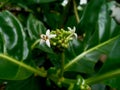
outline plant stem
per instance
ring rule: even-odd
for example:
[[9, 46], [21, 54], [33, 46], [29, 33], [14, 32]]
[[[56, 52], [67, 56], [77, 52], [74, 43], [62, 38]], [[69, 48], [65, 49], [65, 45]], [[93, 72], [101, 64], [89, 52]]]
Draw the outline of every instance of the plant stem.
[[73, 3], [74, 11], [77, 23], [81, 22], [80, 21], [79, 16], [77, 10], [77, 6], [75, 0], [73, 0]]
[[64, 58], [65, 60], [64, 52], [62, 52], [61, 57], [61, 67], [60, 76], [62, 79], [64, 72]]
[[3, 58], [3, 60], [6, 60], [16, 64], [28, 70], [29, 71], [30, 71], [37, 74], [38, 75], [42, 77], [46, 77], [47, 76], [47, 72], [45, 70], [44, 72], [32, 67], [33, 66], [30, 66], [22, 62], [20, 62], [20, 61], [10, 57], [4, 54], [0, 54], [0, 58]]
[[37, 40], [32, 44], [31, 49], [33, 49], [40, 41], [40, 39]]
[[92, 85], [93, 84], [98, 83], [105, 80], [118, 76], [120, 76], [120, 69], [118, 69], [104, 74], [94, 76], [94, 77], [89, 78], [85, 80], [88, 85]]
[[72, 84], [76, 84], [74, 83], [78, 82], [74, 79], [72, 79], [64, 78], [62, 82], [63, 83], [67, 85], [68, 86]]
[[[102, 81], [112, 78], [119, 76], [120, 76], [120, 69], [115, 70], [110, 72], [108, 72], [104, 74], [100, 74], [93, 77], [91, 77], [85, 80], [85, 82], [87, 85], [91, 85], [102, 82]], [[70, 79], [64, 78], [62, 82], [63, 83], [67, 85], [73, 84], [77, 81], [74, 79]]]

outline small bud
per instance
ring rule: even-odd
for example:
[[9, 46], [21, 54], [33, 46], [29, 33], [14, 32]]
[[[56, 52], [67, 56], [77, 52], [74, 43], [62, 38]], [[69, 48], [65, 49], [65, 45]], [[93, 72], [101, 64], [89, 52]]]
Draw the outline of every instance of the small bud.
[[57, 41], [60, 43], [62, 43], [62, 40]]
[[67, 48], [68, 48], [68, 44], [65, 44], [64, 47]]
[[75, 28], [71, 29], [70, 27], [69, 30], [69, 31], [62, 29], [57, 29], [53, 31], [51, 31], [51, 34], [55, 34], [57, 36], [54, 38], [50, 39], [50, 41], [51, 45], [55, 47], [54, 49], [56, 49], [60, 51], [63, 51], [66, 47], [67, 49], [69, 45], [69, 41], [73, 40], [74, 37], [72, 36], [77, 35], [75, 32]]
[[56, 46], [56, 43], [54, 41], [53, 45]]
[[67, 39], [63, 42], [68, 43], [69, 39], [68, 41]]

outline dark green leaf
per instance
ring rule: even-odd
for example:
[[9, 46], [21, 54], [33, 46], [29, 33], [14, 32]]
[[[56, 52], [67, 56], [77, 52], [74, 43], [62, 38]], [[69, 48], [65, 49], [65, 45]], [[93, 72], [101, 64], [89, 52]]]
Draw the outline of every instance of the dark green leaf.
[[[55, 1], [58, 1], [56, 0], [39, 0], [40, 3], [47, 3]], [[36, 0], [36, 1], [37, 1], [38, 0]]]
[[40, 44], [36, 47], [43, 51], [48, 53], [52, 53], [53, 54], [54, 53], [52, 49], [45, 44], [41, 44], [40, 46]]
[[4, 52], [3, 51], [3, 46], [4, 48], [3, 42], [4, 44], [3, 40], [2, 36], [3, 37], [0, 32], [0, 53]]
[[53, 29], [59, 28], [60, 27], [61, 19], [61, 14], [60, 13], [55, 11], [51, 12], [47, 11], [45, 14], [46, 18], [46, 23]]
[[41, 21], [37, 20], [33, 15], [30, 15], [27, 22], [27, 27], [28, 33], [31, 39], [32, 40], [36, 40], [40, 38], [40, 34], [44, 34], [46, 30], [46, 29]]
[[19, 3], [27, 5], [35, 4], [40, 3], [49, 3], [57, 0], [25, 0], [27, 1], [21, 0], [10, 0], [10, 2]]
[[83, 31], [89, 32], [90, 30], [90, 32], [95, 30], [96, 23], [98, 19], [98, 15], [100, 11], [101, 6], [104, 4], [105, 0], [99, 0], [101, 1], [95, 0], [90, 0], [90, 1], [86, 7], [86, 8], [81, 19], [81, 21], [78, 26], [80, 30], [85, 30]]
[[103, 84], [94, 84], [96, 85], [92, 85], [91, 88], [93, 90], [105, 90], [105, 85]]
[[[20, 60], [20, 62], [21, 62], [25, 61], [28, 57], [29, 53], [29, 49], [27, 44], [26, 37], [21, 24], [20, 23], [16, 18], [16, 17], [9, 12], [7, 11], [5, 11], [0, 13], [0, 22], [3, 22], [0, 25], [0, 36], [1, 50], [0, 52], [3, 54], [5, 54], [14, 58]], [[3, 58], [0, 58], [0, 78], [3, 79], [23, 79], [28, 77], [32, 74], [30, 72], [25, 69], [20, 66], [13, 64], [15, 63], [10, 62]]]
[[[116, 70], [120, 68], [120, 52], [119, 54], [120, 46], [120, 37], [119, 40], [117, 40], [113, 46], [111, 51], [108, 57], [108, 58], [101, 69], [99, 73], [100, 74], [106, 73], [112, 71]], [[120, 86], [119, 83], [120, 77], [118, 76], [119, 77], [114, 77], [109, 79], [106, 81], [105, 82], [106, 84], [111, 86], [112, 87], [117, 88], [117, 90], [119, 90]]]
[[33, 77], [31, 77], [25, 80], [12, 81], [8, 81], [7, 86], [6, 84], [6, 89], [4, 90], [41, 90], [40, 87], [42, 85], [39, 85], [37, 78]]
[[[119, 41], [120, 37], [115, 43], [114, 41], [114, 44], [108, 57], [108, 58], [104, 64], [100, 71], [100, 73], [103, 73], [113, 70], [120, 68], [119, 63], [120, 65], [120, 61], [119, 58], [120, 60], [120, 55], [119, 51], [120, 47], [120, 39]], [[110, 69], [111, 66], [115, 66], [111, 68]]]
[[[111, 51], [112, 47], [117, 39], [119, 38], [117, 37], [116, 39], [112, 40], [110, 40], [110, 42], [100, 47], [95, 50], [95, 49], [91, 51], [89, 52], [91, 53], [87, 53], [84, 55], [83, 56], [81, 55], [88, 50], [86, 49], [90, 48], [95, 47], [98, 45], [98, 46], [102, 44], [102, 42], [109, 41], [109, 38], [110, 39], [115, 38], [113, 37], [119, 34], [119, 26], [115, 24], [115, 23], [110, 17], [108, 14], [108, 11], [107, 4], [103, 4], [100, 8], [99, 6], [100, 10], [98, 11], [101, 13], [97, 13], [98, 17], [97, 15], [97, 20], [93, 20], [93, 21], [97, 21], [96, 26], [97, 24], [97, 28], [94, 24], [93, 28], [95, 28], [94, 33], [92, 30], [88, 31], [94, 34], [91, 36], [89, 36], [88, 40], [85, 38], [84, 41], [87, 41], [87, 44], [85, 44], [84, 51], [83, 53], [82, 53], [80, 51], [79, 54], [81, 53], [80, 57], [81, 56], [79, 61], [78, 62], [74, 62], [74, 64], [71, 64], [71, 65], [68, 71], [71, 70], [69, 71], [74, 71], [88, 73], [94, 72], [94, 67], [96, 63], [99, 59], [102, 54], [104, 54], [108, 55]], [[72, 51], [74, 50], [70, 50], [72, 54], [69, 56], [71, 56], [75, 55], [73, 56], [75, 57], [76, 55], [73, 54], [77, 53]], [[89, 25], [83, 28], [90, 27], [92, 27], [88, 24]], [[74, 61], [70, 61], [69, 63], [73, 62]], [[96, 2], [97, 4], [97, 1], [93, 2], [95, 3]], [[81, 50], [80, 48], [77, 50]], [[86, 33], [87, 37], [88, 37], [88, 36]], [[87, 21], [86, 23], [88, 23]], [[77, 58], [78, 59], [77, 57], [74, 60]]]

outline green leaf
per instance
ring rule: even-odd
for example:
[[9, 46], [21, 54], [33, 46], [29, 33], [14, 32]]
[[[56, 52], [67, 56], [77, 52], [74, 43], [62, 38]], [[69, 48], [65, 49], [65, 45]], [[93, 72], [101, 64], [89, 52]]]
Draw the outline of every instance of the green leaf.
[[[47, 3], [55, 1], [58, 1], [56, 0], [39, 0], [40, 3]], [[36, 1], [37, 1], [38, 0], [36, 0]]]
[[[99, 74], [108, 73], [106, 72], [114, 71], [120, 68], [120, 55], [119, 51], [120, 47], [120, 36], [119, 38], [115, 43], [112, 48], [111, 52], [108, 57], [108, 58], [104, 64], [99, 72]], [[117, 90], [120, 88], [119, 83], [118, 83], [120, 79], [119, 75], [118, 77], [114, 77], [109, 79], [105, 81], [106, 84], [112, 86], [110, 87], [119, 88]]]
[[1, 13], [0, 14], [0, 22], [4, 22], [0, 24], [0, 32], [3, 37], [2, 38], [4, 42], [4, 46], [3, 51], [4, 49], [3, 53], [8, 54], [12, 56], [20, 59], [21, 60], [25, 60], [27, 57], [29, 53], [29, 51], [26, 39], [25, 37], [26, 37], [21, 24], [20, 23], [10, 12], [6, 11], [5, 11]]
[[27, 1], [21, 0], [9, 0], [9, 2], [19, 3], [27, 5], [35, 4], [40, 3], [49, 3], [57, 0], [25, 0]]
[[[115, 42], [114, 43], [114, 44], [110, 53], [107, 60], [106, 61], [101, 69], [99, 73], [103, 73], [113, 70], [120, 68], [119, 63], [120, 65], [120, 61], [119, 58], [120, 60], [120, 55], [119, 51], [120, 47], [120, 39], [119, 41], [120, 37], [119, 36], [119, 39]], [[111, 69], [111, 66], [115, 66], [113, 67]]]
[[95, 0], [90, 0], [90, 1], [87, 5], [81, 18], [81, 21], [78, 25], [78, 29], [83, 31], [88, 32], [86, 36], [87, 40], [89, 38], [89, 34], [90, 35], [93, 33], [91, 32], [95, 30], [96, 23], [98, 19], [98, 15], [100, 11], [101, 7], [105, 2], [105, 0], [99, 0], [101, 1]]
[[[93, 73], [94, 71], [94, 67], [96, 63], [99, 59], [102, 54], [108, 55], [111, 51], [112, 47], [117, 39], [118, 39], [119, 35], [118, 36], [120, 27], [117, 25], [115, 23], [110, 17], [108, 14], [108, 11], [107, 4], [103, 4], [100, 8], [97, 18], [99, 19], [95, 20], [98, 22], [96, 23], [97, 27], [95, 26], [92, 27], [95, 28], [94, 33], [92, 30], [88, 32], [93, 34], [91, 35], [93, 36], [86, 36], [90, 38], [86, 39], [85, 37], [84, 42], [88, 42], [86, 43], [84, 43], [83, 52], [81, 52], [79, 51], [79, 56], [77, 53], [76, 55], [76, 51], [73, 52], [74, 48], [72, 51], [72, 49], [70, 50], [72, 54], [69, 55], [71, 56], [75, 55], [73, 56], [76, 57], [72, 60], [71, 58], [70, 61], [69, 60], [68, 64], [66, 64], [65, 69], [69, 67], [70, 68], [66, 70], [69, 71], [74, 71], [88, 73]], [[85, 28], [87, 27], [91, 27], [91, 23], [90, 26], [88, 21], [87, 23], [86, 21], [86, 25], [88, 23], [88, 26], [84, 27]], [[77, 50], [82, 50], [79, 48]], [[96, 0], [94, 3], [97, 2]], [[74, 56], [78, 55], [77, 57]], [[73, 44], [72, 48], [74, 46]], [[115, 36], [118, 35], [117, 37]], [[86, 35], [88, 35], [87, 33]], [[89, 51], [90, 49], [90, 53]]]
[[[110, 39], [105, 42], [102, 43], [97, 45], [96, 46], [92, 48], [82, 52], [82, 53], [78, 55], [73, 59], [71, 60], [67, 63], [66, 64], [64, 68], [66, 71], [74, 71], [86, 73], [93, 73], [94, 71], [94, 67], [99, 58], [101, 54], [106, 53], [104, 54], [108, 53], [107, 54], [111, 51], [111, 47], [113, 46], [115, 41], [117, 40], [119, 36], [117, 36], [115, 37]], [[80, 50], [80, 48], [77, 49]], [[72, 53], [71, 56], [73, 55]], [[75, 53], [74, 54], [75, 56]]]
[[105, 85], [103, 84], [94, 84], [96, 85], [92, 85], [91, 88], [93, 90], [105, 90]]
[[48, 47], [45, 43], [41, 45], [39, 43], [37, 47], [37, 48], [45, 52], [49, 53], [54, 54], [54, 50], [53, 52], [52, 48]]
[[[29, 53], [29, 49], [27, 43], [25, 34], [23, 30], [22, 26], [15, 16], [10, 13], [11, 12], [5, 11], [0, 13], [0, 22], [3, 22], [0, 25], [0, 42], [1, 40], [0, 44], [1, 48], [0, 50], [1, 54], [5, 54], [14, 58], [21, 61], [18, 62], [24, 62], [28, 57]], [[0, 58], [0, 78], [3, 79], [21, 79], [28, 78], [32, 73], [23, 68], [22, 67], [15, 64], [6, 60], [5, 58]]]
[[53, 29], [59, 28], [60, 27], [61, 19], [61, 14], [59, 12], [55, 11], [52, 12], [46, 11], [45, 15], [46, 17], [46, 23]]
[[77, 25], [76, 19], [74, 15], [73, 16], [69, 16], [67, 21], [66, 26], [68, 26], [73, 27]]
[[[114, 29], [110, 27], [112, 26], [111, 23], [113, 24], [113, 28], [114, 27], [117, 25], [114, 25], [114, 23], [112, 23], [111, 19], [108, 13], [109, 13], [108, 10], [106, 2], [105, 4], [101, 5], [99, 12], [97, 14], [97, 19], [93, 21], [95, 21], [95, 22], [93, 27], [91, 27], [95, 29], [92, 30], [91, 28], [86, 31], [86, 35], [85, 39], [87, 46], [86, 44], [85, 50], [96, 45], [109, 39], [110, 38], [112, 33], [109, 33]], [[89, 24], [88, 27], [90, 27], [92, 26], [88, 23]], [[85, 26], [84, 28], [86, 28]]]
[[31, 14], [28, 19], [27, 23], [27, 27], [28, 33], [31, 39], [32, 40], [36, 40], [40, 38], [40, 34], [44, 34], [46, 31], [46, 29], [42, 22], [38, 20]]
[[[67, 71], [73, 71], [78, 72], [89, 73], [93, 72], [94, 64], [97, 62], [93, 60], [93, 58], [91, 60], [91, 55], [92, 57], [96, 58], [96, 55], [99, 53], [93, 52], [95, 53], [91, 53], [87, 55], [85, 56], [87, 57], [84, 57], [79, 61], [70, 67]], [[70, 44], [70, 46], [66, 52], [66, 60], [68, 60], [68, 62], [65, 63], [71, 62], [70, 61], [70, 60], [77, 56], [78, 55], [80, 54], [78, 53], [82, 53], [84, 48], [82, 42], [81, 42], [78, 40], [74, 39]]]
[[4, 44], [3, 39], [1, 33], [0, 34], [0, 53], [4, 52], [3, 51], [3, 46], [4, 48], [3, 42]]
[[120, 86], [119, 81], [120, 81], [120, 77], [119, 76], [117, 77], [108, 79], [110, 80], [106, 80], [105, 79], [104, 84], [109, 86], [113, 88], [116, 88], [116, 90], [120, 90]]
[[38, 82], [37, 78], [33, 77], [31, 77], [25, 80], [11, 81], [7, 81], [6, 90], [22, 90], [20, 89], [25, 90], [41, 90], [40, 86], [41, 87], [42, 86], [38, 83], [36, 82]]
[[104, 82], [103, 83], [110, 86], [114, 88], [118, 88], [116, 89], [119, 90], [120, 86], [119, 84], [120, 76], [119, 77], [120, 73], [120, 65], [119, 67], [120, 61], [119, 62], [120, 56], [119, 52], [120, 44], [120, 35], [118, 38], [114, 43], [114, 45], [112, 45], [112, 49], [109, 55], [108, 56], [108, 57], [101, 69], [96, 76], [92, 77], [93, 78], [88, 78], [86, 81], [87, 83], [92, 84], [100, 82]]
[[[78, 26], [78, 30], [79, 29], [85, 32], [85, 37], [83, 42], [84, 44], [83, 50], [84, 52], [80, 54], [79, 52], [79, 56], [81, 56], [85, 51], [86, 53], [86, 50], [95, 46], [96, 46], [102, 42], [104, 42], [100, 39], [103, 38], [104, 38], [104, 40], [110, 39], [108, 38], [106, 39], [103, 37], [110, 29], [106, 30], [105, 31], [106, 27], [106, 22], [110, 21], [109, 20], [109, 19], [105, 17], [108, 17], [107, 9], [105, 4], [105, 0], [98, 1], [96, 0], [91, 0], [88, 4], [85, 10], [81, 19], [81, 21]], [[106, 53], [105, 52], [101, 52], [101, 50], [94, 50], [82, 56], [81, 59], [80, 59], [72, 65], [70, 66], [69, 70], [80, 72], [89, 73], [93, 73], [94, 71], [94, 67], [99, 58], [102, 53]], [[79, 33], [81, 33], [81, 31], [76, 31]], [[107, 49], [105, 48], [103, 51], [104, 51]], [[102, 32], [104, 35], [101, 35]], [[69, 63], [72, 62], [71, 60]], [[101, 15], [104, 14], [103, 16]], [[77, 49], [80, 50], [82, 49]], [[101, 26], [102, 24], [102, 28]]]

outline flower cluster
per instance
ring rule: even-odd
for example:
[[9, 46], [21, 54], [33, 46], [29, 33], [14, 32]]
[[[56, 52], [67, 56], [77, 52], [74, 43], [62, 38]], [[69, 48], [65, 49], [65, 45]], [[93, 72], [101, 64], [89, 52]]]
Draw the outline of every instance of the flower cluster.
[[73, 29], [69, 27], [68, 26], [68, 30], [67, 31], [63, 29], [57, 29], [50, 32], [50, 30], [48, 30], [47, 29], [46, 34], [41, 34], [40, 37], [41, 37], [40, 44], [46, 43], [47, 46], [50, 47], [52, 46], [58, 49], [62, 49], [62, 50], [66, 48], [68, 48], [69, 44], [69, 40], [70, 42], [74, 37], [77, 38], [77, 34], [75, 32], [76, 28], [74, 26]]

